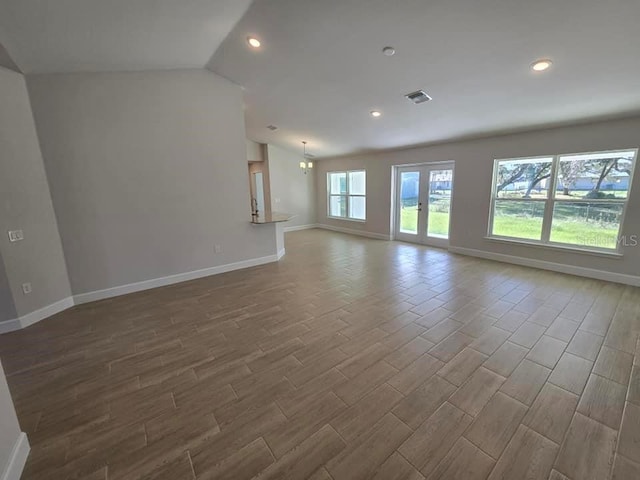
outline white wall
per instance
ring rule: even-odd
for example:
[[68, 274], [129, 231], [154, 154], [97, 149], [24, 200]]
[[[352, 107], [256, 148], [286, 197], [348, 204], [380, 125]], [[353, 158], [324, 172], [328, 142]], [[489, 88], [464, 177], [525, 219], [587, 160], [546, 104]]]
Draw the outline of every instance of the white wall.
[[[17, 315], [23, 316], [70, 296], [70, 290], [61, 243], [31, 109], [24, 78], [21, 74], [0, 68], [0, 246], [8, 280], [13, 296]], [[10, 243], [6, 231], [22, 228], [25, 238], [22, 242]], [[33, 293], [24, 296], [21, 285], [27, 282], [32, 283]]]
[[[318, 223], [385, 235], [390, 235], [391, 215], [391, 174], [393, 165], [432, 162], [452, 160], [456, 162], [450, 238], [450, 246], [503, 254], [636, 276], [640, 275], [640, 246], [624, 248], [624, 258], [620, 259], [524, 246], [507, 245], [486, 239], [490, 202], [493, 159], [504, 158], [634, 148], [640, 147], [640, 117], [636, 118], [559, 128], [409, 149], [321, 160], [317, 164], [316, 176]], [[364, 168], [367, 172], [367, 223], [359, 223], [327, 218], [326, 175], [327, 171]], [[640, 167], [636, 171], [623, 234], [640, 234]]]
[[247, 139], [246, 142], [246, 160], [249, 162], [264, 162], [263, 153], [263, 145], [257, 142]]
[[267, 145], [270, 178], [272, 210], [277, 212], [290, 213], [296, 215], [293, 219], [286, 223], [284, 227], [291, 227], [316, 224], [315, 180], [315, 169], [305, 174], [301, 171], [299, 164], [302, 159], [302, 154], [289, 151], [273, 145]]
[[[147, 280], [276, 254], [275, 227], [251, 225], [242, 92], [237, 86], [207, 70], [132, 73], [73, 74], [28, 76], [28, 85], [74, 294], [90, 292]], [[214, 253], [215, 244], [222, 245], [222, 253]]]
[[[11, 460], [18, 461], [17, 456], [24, 452], [14, 452], [21, 438], [21, 432], [15, 411], [1, 364], [0, 365], [0, 478], [5, 478], [3, 474], [7, 474], [7, 469]], [[12, 472], [17, 474], [21, 469], [22, 465], [14, 465]]]
[[0, 255], [0, 322], [17, 319], [17, 314], [13, 300], [13, 296], [10, 287], [9, 281], [5, 270], [4, 263]]

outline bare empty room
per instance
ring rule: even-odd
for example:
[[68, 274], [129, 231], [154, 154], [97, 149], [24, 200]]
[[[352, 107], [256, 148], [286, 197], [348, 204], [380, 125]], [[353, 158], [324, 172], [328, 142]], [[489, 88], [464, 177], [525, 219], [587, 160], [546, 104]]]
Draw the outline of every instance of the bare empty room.
[[640, 480], [640, 174], [636, 170], [640, 140], [640, 64], [638, 60], [640, 5], [636, 0], [322, 0], [0, 0], [0, 480]]

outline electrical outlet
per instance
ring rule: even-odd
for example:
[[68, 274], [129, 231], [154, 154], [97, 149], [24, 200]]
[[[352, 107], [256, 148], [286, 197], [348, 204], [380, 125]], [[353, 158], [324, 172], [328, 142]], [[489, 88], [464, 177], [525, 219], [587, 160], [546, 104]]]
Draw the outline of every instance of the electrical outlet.
[[23, 283], [22, 286], [23, 293], [26, 295], [31, 293], [32, 291], [32, 286], [30, 282], [26, 282], [28, 283]]
[[24, 235], [22, 230], [14, 230], [12, 231], [8, 231], [8, 234], [10, 242], [15, 242], [20, 241], [24, 239]]
[[217, 254], [222, 252], [222, 246], [220, 245], [215, 245], [214, 248], [214, 252]]

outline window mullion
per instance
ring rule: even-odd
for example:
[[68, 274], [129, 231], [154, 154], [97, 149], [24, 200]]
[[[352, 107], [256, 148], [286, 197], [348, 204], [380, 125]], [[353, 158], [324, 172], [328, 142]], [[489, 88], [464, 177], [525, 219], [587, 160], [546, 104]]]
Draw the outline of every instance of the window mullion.
[[350, 215], [350, 200], [351, 202], [350, 195], [348, 194], [344, 197], [346, 197], [346, 207], [345, 218], [351, 218]]
[[331, 217], [332, 216], [331, 207], [331, 172], [327, 172], [327, 192], [326, 209], [326, 213], [327, 217]]
[[350, 194], [350, 180], [349, 171], [345, 171], [346, 185], [346, 211], [345, 218], [351, 218], [350, 213], [350, 205], [351, 201]]
[[545, 203], [545, 208], [543, 220], [541, 241], [544, 243], [549, 243], [553, 218], [553, 213], [555, 204], [555, 200], [557, 185], [557, 181], [559, 161], [559, 157], [555, 156], [552, 162], [549, 186], [547, 193], [547, 199]]

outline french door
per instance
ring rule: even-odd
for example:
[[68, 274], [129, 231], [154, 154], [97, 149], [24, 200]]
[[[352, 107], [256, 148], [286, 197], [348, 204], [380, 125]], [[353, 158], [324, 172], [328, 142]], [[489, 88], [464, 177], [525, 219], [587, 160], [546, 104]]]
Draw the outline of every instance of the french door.
[[398, 240], [443, 247], [448, 247], [451, 206], [451, 199], [453, 187], [454, 167], [453, 161], [444, 163], [428, 164], [414, 166], [396, 167], [395, 233], [394, 238]]

